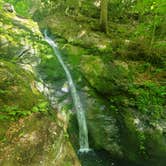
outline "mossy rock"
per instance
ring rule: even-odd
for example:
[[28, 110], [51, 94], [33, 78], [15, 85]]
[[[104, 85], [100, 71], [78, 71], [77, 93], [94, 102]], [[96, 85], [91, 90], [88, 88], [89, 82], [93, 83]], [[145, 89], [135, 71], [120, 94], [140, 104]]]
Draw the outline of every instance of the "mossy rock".
[[[105, 34], [98, 32], [94, 32], [91, 28], [92, 25], [94, 21], [93, 19], [89, 20], [87, 20], [86, 16], [85, 18], [80, 16], [80, 18], [76, 19], [72, 19], [74, 18], [64, 16], [63, 14], [61, 15], [56, 14], [56, 15], [46, 17], [45, 19], [40, 22], [39, 23], [40, 27], [43, 28], [47, 27], [50, 31], [55, 37], [60, 37], [64, 39], [69, 43], [75, 45], [80, 46], [84, 48], [93, 49], [104, 50], [109, 49], [110, 45], [110, 40]], [[84, 20], [84, 19], [88, 21], [87, 22], [85, 21]]]
[[128, 74], [128, 71], [122, 66], [116, 64], [112, 62], [105, 63], [100, 56], [82, 56], [82, 59], [80, 67], [82, 73], [86, 79], [94, 89], [95, 89], [102, 94], [108, 94], [115, 95], [116, 93], [120, 93], [120, 91], [125, 91], [127, 87], [128, 82], [127, 78]]
[[38, 26], [34, 21], [17, 16], [16, 13], [5, 12], [0, 6], [0, 45], [2, 46], [0, 52], [0, 125], [0, 165], [8, 165], [12, 166], [27, 165], [67, 165], [71, 166], [76, 165], [76, 166], [80, 165], [77, 157], [68, 139], [68, 136], [64, 127], [64, 123], [59, 120], [55, 112], [51, 112], [50, 104], [46, 98], [37, 88], [36, 83], [38, 75], [36, 69], [42, 58], [44, 62], [51, 55], [52, 57], [52, 49], [45, 43]]
[[121, 147], [120, 142], [119, 128], [118, 127], [117, 121], [114, 114], [117, 113], [113, 110], [109, 110], [108, 107], [108, 103], [103, 100], [96, 94], [92, 93], [92, 95], [89, 95], [89, 96], [86, 101], [87, 108], [87, 112], [86, 114], [89, 132], [90, 140], [90, 142], [95, 149], [101, 150], [103, 149], [110, 153], [111, 156], [117, 158], [122, 158], [123, 156]]
[[60, 125], [60, 120], [53, 120], [49, 114], [35, 113], [25, 118], [21, 118], [19, 121], [11, 123], [6, 131], [5, 136], [4, 142], [0, 142], [0, 164], [3, 166], [9, 165], [12, 166], [32, 166], [36, 165], [37, 166], [42, 164], [48, 166], [58, 165], [79, 166], [80, 164], [70, 143], [64, 129]]
[[38, 98], [43, 98], [41, 94], [36, 90], [35, 91], [34, 76], [29, 72], [27, 72], [18, 65], [19, 64], [7, 62], [3, 60], [0, 60], [0, 79], [1, 99], [1, 106], [2, 104], [2, 103], [8, 105], [15, 105], [16, 103], [21, 107], [25, 109], [29, 109], [37, 102]]
[[[12, 63], [4, 61], [5, 60], [0, 60], [0, 100], [1, 118], [3, 119], [7, 118], [8, 119], [16, 117], [22, 115], [26, 114], [25, 115], [30, 113], [32, 108], [40, 102], [45, 101], [44, 96], [39, 93], [39, 92], [35, 87], [34, 77], [31, 73], [27, 72], [24, 70], [17, 64]], [[2, 118], [2, 114], [3, 116], [5, 118]]]
[[117, 119], [119, 123], [120, 129], [120, 133], [121, 137], [120, 140], [123, 153], [125, 158], [138, 164], [138, 165], [149, 166], [153, 164], [153, 165], [158, 166], [164, 166], [165, 161], [166, 147], [165, 140], [166, 142], [165, 135], [165, 129], [166, 123], [162, 119], [155, 121], [151, 119], [150, 122], [148, 116], [144, 115], [143, 116], [140, 112], [136, 112], [136, 110], [131, 109], [127, 109], [125, 110], [121, 110], [121, 112], [117, 115]]

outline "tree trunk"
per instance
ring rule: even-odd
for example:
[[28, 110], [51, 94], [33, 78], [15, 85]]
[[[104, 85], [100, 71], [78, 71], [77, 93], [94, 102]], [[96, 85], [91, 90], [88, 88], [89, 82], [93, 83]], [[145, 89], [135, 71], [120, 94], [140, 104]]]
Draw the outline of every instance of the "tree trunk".
[[108, 29], [107, 25], [108, 17], [108, 0], [101, 0], [101, 4], [100, 19], [100, 27], [101, 31], [107, 33]]

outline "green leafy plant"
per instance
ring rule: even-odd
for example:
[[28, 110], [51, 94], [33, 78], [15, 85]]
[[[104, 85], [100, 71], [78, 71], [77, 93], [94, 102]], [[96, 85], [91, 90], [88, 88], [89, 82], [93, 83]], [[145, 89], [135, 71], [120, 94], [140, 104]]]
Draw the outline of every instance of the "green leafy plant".
[[137, 131], [137, 135], [139, 144], [139, 150], [140, 154], [145, 156], [146, 155], [146, 151], [144, 150], [146, 150], [145, 146], [146, 138], [143, 132], [139, 131]]
[[0, 116], [0, 120], [17, 120], [18, 118], [30, 115], [31, 113], [42, 112], [44, 113], [49, 111], [49, 103], [46, 101], [40, 101], [37, 105], [32, 108], [33, 109], [27, 110], [23, 109], [16, 105], [17, 106], [9, 106], [7, 105], [3, 106], [3, 107], [0, 111], [1, 112]]
[[32, 109], [32, 112], [47, 112], [49, 109], [49, 103], [45, 101], [40, 102], [36, 107], [35, 105]]
[[29, 115], [31, 112], [32, 111], [20, 109], [19, 106], [10, 106], [6, 105], [2, 107], [4, 108], [1, 109], [1, 113], [0, 118], [2, 120], [8, 119], [15, 120], [20, 117]]
[[156, 84], [150, 81], [146, 81], [142, 86], [138, 86], [136, 85], [131, 88], [130, 89], [129, 91], [133, 94], [135, 95], [135, 102], [138, 109], [139, 110], [143, 113], [150, 115], [155, 118], [157, 119], [161, 117], [163, 113], [164, 109], [165, 100], [166, 92], [166, 87], [164, 86], [159, 86]]

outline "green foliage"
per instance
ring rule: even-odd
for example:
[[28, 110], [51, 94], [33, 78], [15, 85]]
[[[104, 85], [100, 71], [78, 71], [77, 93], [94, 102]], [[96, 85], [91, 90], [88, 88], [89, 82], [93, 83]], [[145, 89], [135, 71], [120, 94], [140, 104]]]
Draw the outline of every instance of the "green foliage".
[[38, 105], [37, 105], [32, 108], [32, 112], [45, 112], [49, 111], [49, 103], [45, 101], [41, 101], [43, 102], [38, 103]]
[[16, 0], [5, 0], [10, 3], [14, 6], [14, 7], [17, 13], [21, 15], [22, 16], [29, 17], [29, 12], [28, 12], [30, 8], [31, 6], [32, 8], [32, 2], [28, 0], [29, 1], [25, 0], [20, 0], [22, 1]]
[[166, 6], [165, 0], [140, 0], [135, 3], [137, 4], [133, 6], [133, 11], [138, 13], [142, 15], [146, 14], [150, 12], [152, 12], [160, 14], [165, 14], [165, 6], [166, 8], [165, 4]]
[[48, 80], [50, 81], [54, 81], [65, 78], [65, 74], [63, 70], [55, 56], [51, 56], [50, 59], [48, 55], [47, 57], [43, 58], [41, 62], [41, 63], [38, 68], [39, 68], [40, 72], [42, 75], [44, 80], [48, 81]]
[[[148, 40], [148, 36], [146, 39], [146, 35], [148, 35], [148, 31], [147, 34], [146, 33], [145, 38], [141, 38], [139, 37], [130, 42], [126, 47], [124, 52], [122, 52], [123, 56], [127, 56], [125, 57], [132, 60], [135, 60], [149, 62], [154, 65], [158, 66], [160, 65], [164, 65], [164, 54], [163, 49], [161, 45], [159, 47], [159, 45], [152, 48], [150, 45], [150, 41]], [[140, 32], [142, 36], [144, 32], [143, 31], [141, 32], [139, 28], [139, 31], [137, 31], [138, 35]]]
[[32, 89], [32, 80], [34, 80], [34, 77], [29, 73], [22, 69], [21, 69], [19, 65], [14, 63], [3, 61], [5, 60], [0, 60], [0, 119], [3, 120], [7, 119], [11, 120], [15, 120], [19, 118], [20, 117], [25, 116], [30, 114], [35, 110], [31, 109], [36, 106], [38, 108], [37, 112], [41, 112], [48, 111], [48, 104], [45, 100], [43, 96], [36, 90], [35, 92], [34, 87]]
[[26, 116], [32, 114], [30, 113], [42, 112], [44, 113], [49, 111], [50, 107], [49, 108], [49, 103], [46, 101], [40, 101], [37, 105], [32, 108], [33, 109], [26, 110], [22, 108], [18, 105], [11, 106], [7, 105], [5, 105], [2, 107], [1, 108], [0, 120], [17, 120], [18, 118]]
[[109, 19], [113, 22], [110, 22], [110, 36], [119, 36], [113, 38], [113, 49], [116, 55], [124, 57], [125, 59], [128, 58], [132, 60], [142, 60], [156, 65], [160, 65], [165, 63], [166, 59], [164, 50], [166, 37], [165, 39], [166, 33], [165, 28], [166, 24], [165, 15], [166, 8], [166, 4], [164, 0], [141, 0], [137, 1], [125, 0], [113, 0], [109, 2]]
[[1, 110], [0, 119], [3, 120], [15, 120], [19, 118], [20, 117], [25, 116], [30, 114], [31, 112], [27, 110], [22, 110], [17, 106], [12, 106], [4, 105], [2, 109]]
[[[63, 0], [64, 1], [60, 0], [41, 0], [40, 5], [40, 7], [37, 7], [37, 9], [33, 16], [34, 19], [39, 21], [45, 17], [50, 16], [48, 15], [53, 15], [56, 13], [54, 12], [59, 12], [60, 14], [64, 14], [65, 9], [67, 5], [66, 4], [67, 2]], [[61, 12], [62, 10], [63, 12], [63, 13]]]
[[166, 86], [159, 86], [154, 83], [150, 81], [146, 81], [148, 82], [144, 82], [144, 83], [141, 87], [140, 85], [138, 86], [136, 85], [130, 88], [129, 92], [135, 95], [135, 101], [136, 107], [137, 107], [140, 112], [141, 110], [141, 112], [151, 116], [156, 119], [157, 119], [163, 116], [164, 110], [165, 101], [166, 93]]
[[139, 131], [137, 131], [137, 135], [139, 143], [139, 150], [140, 154], [145, 156], [146, 154], [145, 150], [146, 150], [145, 146], [146, 138], [143, 132]]
[[115, 21], [119, 21], [123, 22], [127, 21], [128, 16], [129, 14], [129, 10], [130, 12], [132, 8], [135, 4], [135, 1], [127, 0], [109, 0], [109, 11], [108, 9], [109, 13], [110, 19], [113, 19]]

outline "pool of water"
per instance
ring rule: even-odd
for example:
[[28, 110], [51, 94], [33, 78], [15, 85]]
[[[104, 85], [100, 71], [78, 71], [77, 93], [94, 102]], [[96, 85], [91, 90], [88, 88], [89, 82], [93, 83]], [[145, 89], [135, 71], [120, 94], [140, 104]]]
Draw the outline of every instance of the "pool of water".
[[111, 158], [110, 154], [108, 154], [108, 152], [100, 150], [101, 151], [92, 151], [94, 150], [90, 151], [86, 153], [78, 153], [79, 158], [81, 162], [82, 166], [139, 166], [132, 163], [129, 163], [123, 160], [116, 160]]

